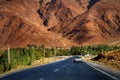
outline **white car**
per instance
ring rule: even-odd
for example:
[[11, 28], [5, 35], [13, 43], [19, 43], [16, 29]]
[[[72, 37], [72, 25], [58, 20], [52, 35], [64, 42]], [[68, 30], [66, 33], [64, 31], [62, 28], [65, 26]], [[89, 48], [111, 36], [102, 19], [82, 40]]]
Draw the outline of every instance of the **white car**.
[[78, 56], [74, 57], [74, 62], [73, 60], [74, 64], [76, 62], [81, 62], [82, 64], [82, 58]]

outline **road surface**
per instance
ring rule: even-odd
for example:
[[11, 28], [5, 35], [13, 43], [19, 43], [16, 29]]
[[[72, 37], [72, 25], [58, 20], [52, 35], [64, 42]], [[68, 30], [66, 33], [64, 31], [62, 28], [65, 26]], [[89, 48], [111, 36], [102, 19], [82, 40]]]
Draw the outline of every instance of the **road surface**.
[[93, 68], [86, 63], [85, 62], [81, 63], [73, 63], [73, 57], [69, 58], [68, 59], [53, 63], [41, 66], [34, 68], [33, 68], [26, 70], [22, 71], [12, 74], [5, 76], [0, 78], [0, 80], [120, 80], [120, 79], [116, 78], [115, 79], [113, 75], [112, 78], [110, 74], [110, 76], [102, 73], [102, 72], [99, 71]]

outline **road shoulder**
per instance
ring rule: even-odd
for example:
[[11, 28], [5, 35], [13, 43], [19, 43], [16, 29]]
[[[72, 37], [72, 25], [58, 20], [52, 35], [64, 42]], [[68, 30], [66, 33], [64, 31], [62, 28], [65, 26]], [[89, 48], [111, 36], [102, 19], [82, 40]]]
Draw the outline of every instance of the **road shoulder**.
[[115, 80], [120, 80], [120, 71], [115, 70], [110, 68], [109, 67], [94, 61], [91, 61], [93, 60], [83, 58], [83, 61], [93, 68], [99, 71], [100, 72], [101, 72], [110, 77], [114, 79]]

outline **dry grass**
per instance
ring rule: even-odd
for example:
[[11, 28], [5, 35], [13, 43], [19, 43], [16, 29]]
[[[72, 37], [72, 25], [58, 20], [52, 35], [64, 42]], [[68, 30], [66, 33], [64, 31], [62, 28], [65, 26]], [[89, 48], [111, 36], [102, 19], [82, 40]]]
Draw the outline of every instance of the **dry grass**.
[[[120, 71], [120, 50], [114, 50], [114, 51], [107, 52], [102, 54], [100, 54], [101, 56], [98, 55], [98, 56], [93, 59], [94, 60], [104, 64], [112, 68], [112, 69], [115, 69]], [[103, 56], [101, 57], [101, 56]]]

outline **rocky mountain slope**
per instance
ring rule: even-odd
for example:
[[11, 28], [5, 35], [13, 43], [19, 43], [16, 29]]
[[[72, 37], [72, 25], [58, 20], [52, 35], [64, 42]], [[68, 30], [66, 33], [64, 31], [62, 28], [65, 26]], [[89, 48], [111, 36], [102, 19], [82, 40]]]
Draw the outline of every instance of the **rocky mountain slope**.
[[[45, 44], [45, 46], [64, 46], [69, 45], [70, 41], [67, 40], [62, 38], [60, 35], [56, 35], [52, 33], [47, 31], [44, 26], [43, 23], [43, 22], [39, 16], [39, 13], [38, 15], [37, 11], [39, 7], [39, 1], [33, 0], [0, 0], [0, 47], [2, 46], [3, 48], [3, 45], [8, 46], [8, 45], [12, 47], [24, 47], [29, 44], [35, 44], [41, 46], [39, 45]], [[66, 43], [64, 42], [65, 40], [66, 42]]]
[[9, 45], [15, 47], [22, 47], [27, 45], [28, 44], [33, 44], [40, 45], [44, 44], [47, 46], [62, 46], [81, 45], [100, 44], [104, 43], [108, 43], [119, 40], [120, 38], [120, 4], [119, 6], [120, 0], [69, 0], [0, 0], [0, 47], [4, 45]]
[[[54, 0], [48, 2], [42, 1], [39, 3], [41, 4], [39, 14], [41, 14], [42, 17], [41, 17], [44, 22], [46, 23], [45, 26], [49, 28], [47, 29], [50, 31], [61, 33], [62, 33], [63, 36], [78, 43], [79, 44], [85, 45], [94, 44], [99, 44], [108, 42], [108, 43], [112, 42], [118, 38], [119, 36], [120, 38], [120, 13], [119, 9], [120, 10], [119, 6], [120, 0], [113, 1], [111, 0], [68, 0]], [[52, 2], [53, 1], [54, 1], [54, 3]]]

